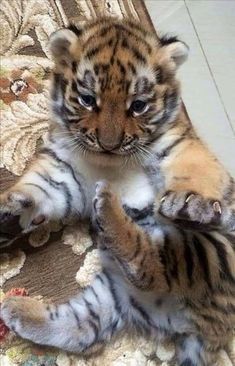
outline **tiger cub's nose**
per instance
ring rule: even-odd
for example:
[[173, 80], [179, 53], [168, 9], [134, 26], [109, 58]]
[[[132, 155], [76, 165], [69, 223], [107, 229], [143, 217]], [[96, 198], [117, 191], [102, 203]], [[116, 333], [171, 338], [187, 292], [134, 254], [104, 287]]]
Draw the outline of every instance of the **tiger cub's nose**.
[[100, 141], [100, 146], [106, 151], [111, 151], [116, 149], [119, 148], [121, 143], [113, 144], [111, 141], [110, 143], [104, 142], [106, 143], [102, 142], [102, 144]]

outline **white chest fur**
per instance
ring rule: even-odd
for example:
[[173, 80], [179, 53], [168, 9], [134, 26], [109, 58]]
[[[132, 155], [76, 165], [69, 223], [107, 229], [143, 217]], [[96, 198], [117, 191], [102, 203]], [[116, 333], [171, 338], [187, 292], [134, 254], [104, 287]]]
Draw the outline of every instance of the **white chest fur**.
[[154, 198], [154, 189], [150, 183], [148, 178], [145, 173], [141, 167], [131, 167], [123, 168], [113, 167], [115, 168], [107, 167], [97, 166], [90, 163], [81, 159], [77, 164], [77, 168], [84, 177], [91, 196], [94, 197], [95, 183], [100, 180], [106, 180], [110, 182], [113, 190], [118, 194], [121, 199], [122, 203], [128, 205], [129, 207], [141, 209], [153, 202]]

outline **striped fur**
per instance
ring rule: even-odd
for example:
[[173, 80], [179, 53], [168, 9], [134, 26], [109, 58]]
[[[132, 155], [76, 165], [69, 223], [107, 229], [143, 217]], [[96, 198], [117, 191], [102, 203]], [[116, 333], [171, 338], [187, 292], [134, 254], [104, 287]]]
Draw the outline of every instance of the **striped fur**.
[[[217, 364], [215, 352], [229, 342], [234, 332], [235, 310], [235, 182], [198, 138], [182, 110], [179, 83], [176, 78], [177, 69], [187, 56], [187, 46], [174, 38], [157, 39], [135, 22], [104, 18], [88, 23], [81, 29], [74, 26], [58, 31], [52, 36], [51, 48], [55, 63], [51, 95], [53, 119], [47, 141], [31, 165], [15, 186], [1, 196], [1, 223], [5, 222], [13, 215], [19, 215], [23, 231], [28, 232], [50, 220], [59, 219], [65, 222], [76, 219], [91, 218], [99, 245], [103, 269], [80, 295], [64, 304], [48, 306], [28, 298], [8, 298], [2, 306], [2, 316], [7, 325], [20, 335], [37, 343], [51, 345], [73, 352], [86, 352], [95, 350], [121, 330], [134, 329], [152, 337], [172, 337], [176, 342], [179, 365], [203, 366]], [[96, 181], [108, 180], [108, 184]]]

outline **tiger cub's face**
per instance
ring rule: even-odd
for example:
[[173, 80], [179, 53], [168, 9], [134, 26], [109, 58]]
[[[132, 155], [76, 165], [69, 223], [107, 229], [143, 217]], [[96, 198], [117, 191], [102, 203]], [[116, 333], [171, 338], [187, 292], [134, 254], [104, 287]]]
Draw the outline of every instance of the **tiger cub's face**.
[[188, 50], [187, 46], [174, 38], [164, 38], [158, 39], [152, 34], [145, 30], [137, 23], [127, 20], [122, 21], [112, 18], [103, 18], [86, 24], [82, 29], [72, 26], [58, 31], [51, 36], [51, 49], [55, 64], [52, 91], [52, 106], [57, 123], [71, 135], [73, 142], [79, 150], [95, 155], [115, 157], [132, 156], [139, 159], [148, 153], [148, 147], [161, 134], [167, 130], [174, 121], [179, 111], [180, 103], [180, 95], [179, 84], [175, 77], [178, 66], [187, 58]]

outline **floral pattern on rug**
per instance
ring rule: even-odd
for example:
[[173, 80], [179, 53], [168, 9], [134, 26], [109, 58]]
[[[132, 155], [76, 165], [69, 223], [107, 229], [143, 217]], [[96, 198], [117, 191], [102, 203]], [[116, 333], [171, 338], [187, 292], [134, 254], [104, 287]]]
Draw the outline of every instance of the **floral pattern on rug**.
[[50, 115], [48, 105], [48, 100], [49, 94], [48, 90], [49, 84], [48, 78], [50, 69], [52, 64], [49, 60], [36, 58], [32, 56], [27, 58], [27, 60], [19, 56], [12, 56], [11, 59], [7, 58], [3, 58], [1, 64], [0, 94], [1, 102], [1, 127], [0, 142], [1, 158], [0, 167], [5, 168], [12, 173], [16, 175], [22, 175], [27, 163], [36, 151], [37, 143], [48, 129], [49, 119]]
[[23, 266], [26, 259], [26, 257], [25, 253], [21, 250], [17, 249], [8, 253], [6, 252], [1, 251], [0, 262], [0, 287], [2, 288], [3, 285], [7, 280], [20, 273], [20, 271]]

